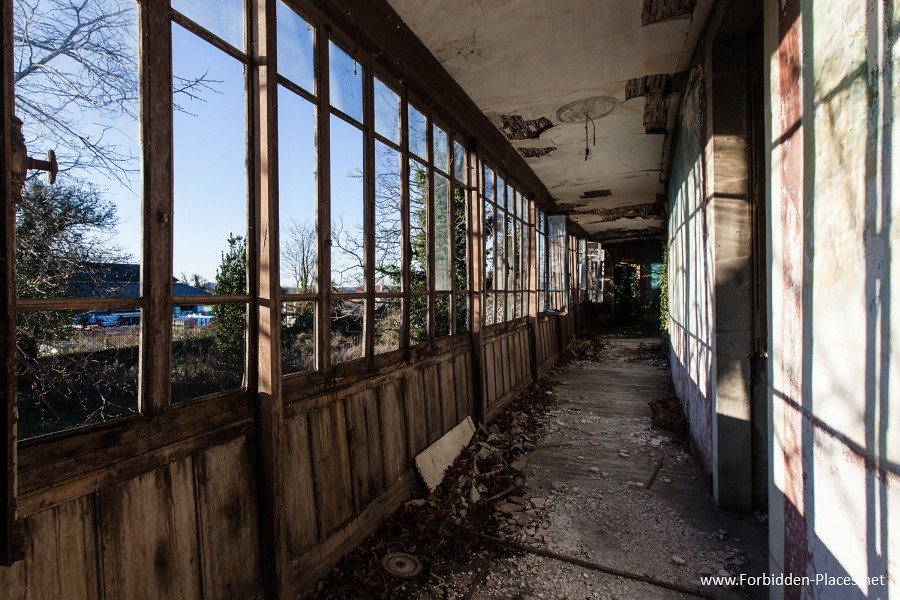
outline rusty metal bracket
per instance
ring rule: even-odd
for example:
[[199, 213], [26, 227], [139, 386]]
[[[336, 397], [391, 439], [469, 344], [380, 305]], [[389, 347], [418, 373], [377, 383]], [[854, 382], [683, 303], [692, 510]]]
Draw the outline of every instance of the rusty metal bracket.
[[26, 165], [28, 170], [40, 170], [48, 172], [48, 181], [51, 185], [55, 183], [57, 174], [59, 169], [58, 164], [54, 150], [48, 150], [46, 157], [46, 160], [41, 160], [30, 157], [27, 157]]

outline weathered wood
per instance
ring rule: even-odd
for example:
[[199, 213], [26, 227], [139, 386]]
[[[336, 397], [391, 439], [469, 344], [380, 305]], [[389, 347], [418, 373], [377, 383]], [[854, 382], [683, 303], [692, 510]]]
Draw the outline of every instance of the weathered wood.
[[424, 385], [422, 373], [417, 370], [405, 377], [405, 404], [407, 419], [410, 456], [414, 456], [421, 452], [428, 444], [428, 434], [427, 430]]
[[[0, 446], [0, 534], [0, 565], [10, 564], [23, 556], [24, 548], [16, 518], [17, 441], [16, 436], [17, 407], [16, 402], [16, 336], [15, 309], [16, 305], [15, 260], [16, 245], [15, 234], [15, 196], [19, 195], [23, 180], [17, 177], [14, 184], [11, 170], [13, 134], [24, 145], [20, 127], [14, 127], [12, 119], [15, 108], [13, 76], [13, 2], [5, 0], [0, 5], [0, 47], [2, 51], [2, 64], [0, 70], [0, 131], [2, 138], [3, 165], [0, 169], [0, 191], [3, 195], [3, 208], [0, 212], [0, 236], [3, 246], [0, 250], [0, 329], [0, 349], [3, 359], [0, 369], [0, 429], [5, 437]], [[28, 153], [20, 147], [20, 155]]]
[[460, 419], [457, 416], [455, 387], [454, 382], [453, 361], [444, 361], [437, 364], [437, 376], [439, 387], [442, 416], [442, 435], [448, 431], [458, 423]]
[[377, 397], [374, 390], [368, 390], [347, 399], [347, 427], [353, 488], [354, 514], [359, 514], [384, 488], [384, 478], [382, 460], [380, 424]]
[[468, 356], [464, 355], [459, 355], [454, 358], [453, 363], [454, 387], [453, 385], [456, 410], [456, 420], [458, 422], [470, 415], [470, 404], [469, 383], [467, 380], [467, 364], [469, 360]]
[[290, 564], [291, 597], [302, 597], [302, 593], [307, 591], [336, 564], [342, 556], [360, 543], [375, 530], [384, 518], [396, 510], [404, 500], [408, 498], [418, 482], [415, 472], [408, 471], [404, 476], [373, 502], [369, 504], [363, 512], [349, 521], [342, 527], [321, 543]]
[[485, 399], [485, 408], [492, 407], [498, 396], [498, 390], [496, 373], [495, 354], [495, 341], [491, 340], [484, 344], [484, 367]]
[[425, 416], [428, 444], [434, 443], [444, 432], [443, 414], [441, 404], [440, 392], [437, 375], [437, 365], [433, 365], [424, 369], [423, 373], [425, 385], [425, 402], [426, 412]]
[[173, 193], [173, 123], [171, 48], [171, 27], [166, 3], [141, 3], [140, 31], [142, 56], [141, 65], [141, 146], [154, 150], [142, 152], [142, 189], [143, 199], [142, 270], [141, 293], [148, 303], [141, 321], [141, 345], [139, 402], [143, 413], [153, 415], [166, 411], [170, 401], [172, 315], [170, 302], [173, 292], [172, 259], [174, 198]]
[[93, 600], [101, 596], [98, 575], [99, 560], [95, 526], [94, 496], [89, 495], [33, 516], [27, 520], [27, 539], [25, 559], [10, 567], [0, 567], [0, 588], [3, 598], [10, 600]]
[[[104, 480], [107, 485], [154, 468], [172, 458], [172, 453], [183, 447], [188, 448], [186, 455], [213, 437], [220, 436], [235, 428], [242, 429], [249, 426], [251, 413], [241, 392], [219, 398], [191, 404], [155, 417], [118, 422], [93, 431], [79, 431], [56, 440], [35, 440], [24, 444], [20, 451], [20, 471], [19, 494], [23, 498], [46, 492], [55, 493], [64, 483], [82, 479]], [[132, 471], [132, 465], [142, 465], [142, 471]], [[94, 490], [83, 490], [69, 500]]]
[[122, 484], [101, 490], [99, 500], [103, 577], [106, 597], [121, 600], [144, 600], [149, 592], [167, 598], [198, 598], [201, 594], [195, 501], [192, 459], [185, 459], [139, 476]]
[[[248, 339], [257, 341], [249, 345], [249, 390], [255, 389], [255, 469], [247, 469], [248, 475], [254, 471], [258, 482], [258, 503], [253, 500], [262, 533], [261, 558], [266, 594], [272, 598], [282, 598], [284, 593], [287, 556], [283, 502], [284, 420], [281, 388], [281, 322], [278, 164], [277, 65], [277, 46], [274, 2], [254, 0], [248, 6], [254, 68], [248, 69], [251, 75], [250, 108], [251, 143], [248, 148], [252, 166], [250, 225], [248, 237], [248, 261], [256, 269], [248, 269], [250, 291], [258, 290], [258, 299], [250, 304]], [[218, 582], [212, 597], [244, 597], [259, 587], [255, 574], [249, 575], [251, 565], [257, 570], [260, 564], [248, 559], [243, 578], [235, 580], [240, 565], [226, 563], [223, 556], [222, 569], [235, 571], [235, 575], [222, 573], [223, 581], [213, 578], [208, 585]], [[247, 548], [255, 539], [251, 537], [232, 547]]]
[[403, 387], [401, 381], [393, 381], [379, 388], [379, 398], [382, 454], [385, 487], [389, 487], [399, 480], [402, 474], [408, 470], [411, 464], [406, 438], [407, 424], [403, 399]]
[[319, 541], [317, 517], [317, 501], [316, 497], [308, 413], [302, 413], [286, 421], [285, 442], [285, 449], [288, 459], [284, 463], [284, 485], [283, 485], [286, 537], [289, 558], [293, 559], [307, 551]]
[[254, 461], [247, 438], [242, 436], [228, 443], [216, 446], [197, 454], [194, 463], [197, 493], [203, 580], [205, 596], [209, 598], [246, 598], [263, 588], [261, 554], [257, 550], [260, 540], [258, 522]]
[[332, 533], [353, 515], [353, 487], [351, 482], [349, 449], [347, 441], [347, 421], [343, 402], [334, 402], [324, 407], [310, 410], [310, 423], [311, 429], [319, 524], [321, 534], [326, 537]]
[[320, 298], [316, 313], [316, 366], [321, 373], [328, 373], [331, 366], [330, 356], [331, 336], [331, 191], [329, 77], [324, 75], [329, 73], [328, 52], [328, 39], [320, 29], [315, 37], [315, 67], [318, 102], [316, 106], [316, 142], [315, 147], [317, 171], [316, 183], [317, 191], [316, 213], [318, 286]]

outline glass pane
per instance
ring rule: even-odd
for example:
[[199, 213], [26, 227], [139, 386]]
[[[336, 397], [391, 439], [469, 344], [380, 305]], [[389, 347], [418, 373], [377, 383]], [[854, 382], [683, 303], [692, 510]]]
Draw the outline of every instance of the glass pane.
[[364, 357], [364, 331], [363, 327], [365, 308], [365, 301], [360, 299], [337, 299], [332, 301], [331, 316], [331, 364], [339, 364]]
[[[233, 236], [245, 236], [247, 228], [246, 200], [247, 196], [245, 82], [244, 65], [177, 25], [173, 25], [174, 121], [174, 273], [185, 281], [213, 281]], [[206, 83], [190, 91], [184, 91], [185, 82], [206, 78]], [[245, 293], [245, 287], [230, 293]]]
[[506, 213], [506, 233], [505, 240], [506, 256], [507, 290], [515, 290], [515, 277], [516, 271], [515, 266], [518, 259], [516, 244], [515, 225], [515, 221], [511, 213]]
[[490, 199], [494, 199], [494, 186], [493, 173], [491, 169], [485, 165], [484, 168], [484, 194], [486, 198]]
[[172, 401], [177, 403], [218, 392], [239, 388], [243, 381], [246, 347], [246, 304], [224, 304], [209, 306], [179, 306], [178, 315], [173, 318], [172, 371]]
[[316, 166], [315, 125], [316, 113], [314, 105], [283, 87], [279, 86], [279, 153], [279, 219], [281, 254], [280, 267], [280, 285], [286, 293], [315, 293], [317, 289], [317, 267], [316, 204]]
[[408, 135], [409, 151], [415, 154], [424, 160], [427, 160], [427, 120], [425, 116], [414, 107], [408, 104]]
[[16, 335], [18, 434], [20, 440], [138, 414], [137, 393], [140, 323], [140, 309], [103, 310], [85, 311], [59, 311], [17, 314]]
[[242, 0], [172, 0], [172, 7], [177, 11], [203, 27], [238, 49], [244, 50], [244, 6]]
[[[131, 0], [109, 0], [105, 2], [27, 2], [19, 0], [13, 3], [13, 67], [15, 74], [15, 111], [23, 122], [23, 134], [31, 157], [41, 158], [51, 149], [55, 150], [60, 170], [57, 184], [51, 186], [33, 170], [24, 186], [22, 197], [14, 204], [16, 244], [16, 293], [21, 298], [73, 297], [137, 297], [141, 243], [141, 202], [137, 4]], [[102, 39], [90, 41], [85, 22], [103, 19], [96, 27]], [[67, 39], [78, 35], [77, 43]]]
[[298, 86], [310, 92], [315, 94], [314, 59], [315, 38], [313, 27], [281, 2], [277, 3], [277, 40], [278, 72]]
[[491, 325], [494, 323], [495, 303], [495, 293], [485, 293], [485, 300], [484, 317], [485, 325]]
[[506, 294], [501, 292], [495, 294], [495, 305], [496, 315], [495, 319], [497, 323], [500, 323], [506, 321]]
[[428, 324], [428, 296], [413, 296], [410, 301], [410, 345], [412, 346], [429, 341]]
[[505, 192], [505, 185], [503, 179], [498, 175], [496, 178], [496, 185], [495, 189], [496, 193], [496, 202], [498, 206], [506, 210], [506, 200], [504, 192]]
[[363, 132], [332, 114], [331, 121], [331, 218], [332, 238], [331, 275], [332, 288], [338, 293], [351, 293], [365, 291], [364, 270], [364, 233]]
[[451, 285], [450, 268], [450, 249], [451, 243], [450, 239], [449, 190], [449, 180], [438, 174], [434, 175], [434, 196], [433, 200], [434, 222], [434, 231], [435, 241], [434, 245], [435, 259], [435, 290], [449, 290]]
[[451, 296], [448, 294], [439, 294], [435, 296], [435, 337], [438, 338], [449, 336], [451, 333]]
[[449, 173], [449, 138], [447, 133], [435, 125], [433, 128], [433, 162], [434, 166], [446, 173]]
[[468, 232], [467, 221], [467, 207], [466, 196], [463, 188], [454, 185], [453, 192], [454, 215], [455, 223], [454, 233], [455, 239], [455, 260], [456, 262], [454, 270], [455, 280], [455, 286], [457, 290], [463, 290], [467, 289], [467, 273], [467, 262], [468, 258], [467, 251]]
[[332, 42], [329, 42], [330, 99], [331, 105], [357, 121], [362, 123], [362, 67], [350, 56]]
[[469, 331], [468, 302], [468, 295], [464, 294], [456, 295], [456, 306], [455, 329], [456, 334], [464, 333]]
[[398, 350], [401, 346], [402, 320], [401, 299], [375, 299], [375, 353], [380, 354]]
[[466, 155], [465, 148], [457, 142], [453, 143], [454, 160], [453, 175], [456, 180], [465, 183], [467, 179], [466, 174]]
[[490, 202], [485, 202], [484, 209], [485, 220], [484, 224], [485, 256], [485, 289], [490, 290], [494, 289], [494, 218], [493, 206]]
[[506, 233], [506, 217], [505, 212], [498, 207], [496, 210], [495, 244], [496, 252], [496, 266], [495, 289], [500, 290], [506, 289], [506, 268], [507, 270], [505, 237]]
[[315, 370], [316, 366], [315, 355], [316, 350], [315, 335], [315, 302], [287, 302], [282, 305], [281, 333], [282, 339], [282, 374], [286, 375]]
[[401, 143], [400, 128], [400, 98], [394, 91], [376, 77], [374, 81], [374, 94], [375, 128], [376, 132], [397, 144]]
[[410, 286], [412, 291], [428, 291], [428, 251], [427, 228], [427, 173], [423, 165], [412, 159], [409, 162], [409, 193], [410, 245], [411, 249]]
[[514, 318], [518, 319], [523, 316], [523, 293], [516, 293], [515, 295]]
[[400, 153], [376, 140], [375, 145], [375, 278], [376, 292], [402, 292], [402, 279], [401, 274], [402, 252], [401, 175], [401, 158]]

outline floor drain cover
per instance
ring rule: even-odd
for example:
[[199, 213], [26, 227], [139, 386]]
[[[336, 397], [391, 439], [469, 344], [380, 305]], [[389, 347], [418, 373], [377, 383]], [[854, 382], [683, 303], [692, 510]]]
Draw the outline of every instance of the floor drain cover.
[[418, 575], [422, 570], [422, 565], [418, 558], [409, 554], [400, 552], [394, 552], [386, 555], [382, 560], [382, 566], [387, 573], [393, 576], [401, 578], [412, 578]]

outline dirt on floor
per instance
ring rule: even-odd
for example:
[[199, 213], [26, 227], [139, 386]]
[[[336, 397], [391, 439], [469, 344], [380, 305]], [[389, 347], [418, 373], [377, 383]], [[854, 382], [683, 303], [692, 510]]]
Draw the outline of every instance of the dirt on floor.
[[[508, 598], [512, 599], [639, 598], [689, 598], [689, 594], [717, 598], [765, 597], [765, 590], [698, 586], [701, 575], [759, 573], [764, 566], [764, 515], [730, 515], [715, 508], [687, 447], [683, 416], [670, 388], [667, 366], [658, 340], [608, 336], [579, 341], [571, 346], [564, 361], [510, 404], [488, 429], [480, 428], [435, 492], [429, 495], [424, 487], [317, 586], [315, 598], [412, 598], [419, 599]], [[407, 579], [387, 573], [382, 559], [396, 552], [409, 553], [421, 562], [422, 572]], [[667, 588], [627, 578], [651, 578]], [[603, 572], [604, 568], [620, 571], [619, 576]]]

